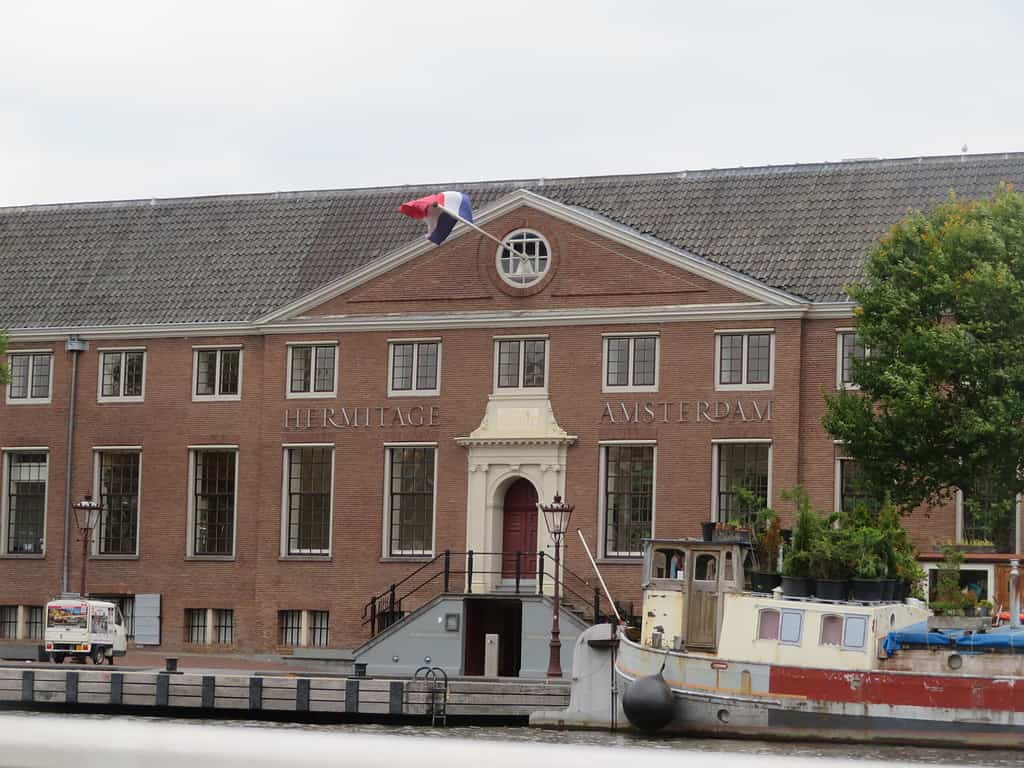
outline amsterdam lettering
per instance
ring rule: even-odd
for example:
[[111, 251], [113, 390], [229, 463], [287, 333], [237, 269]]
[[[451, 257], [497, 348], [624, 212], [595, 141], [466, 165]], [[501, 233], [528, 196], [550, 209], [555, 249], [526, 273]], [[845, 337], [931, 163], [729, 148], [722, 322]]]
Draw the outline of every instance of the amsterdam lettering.
[[388, 428], [436, 426], [439, 416], [439, 406], [421, 406], [415, 405], [410, 407], [378, 406], [373, 407], [307, 408], [286, 409], [284, 425], [286, 430], [314, 429]]
[[691, 401], [667, 401], [605, 402], [600, 423], [620, 424], [689, 423], [758, 422], [771, 422], [773, 400], [758, 401], [754, 400], [716, 401]]

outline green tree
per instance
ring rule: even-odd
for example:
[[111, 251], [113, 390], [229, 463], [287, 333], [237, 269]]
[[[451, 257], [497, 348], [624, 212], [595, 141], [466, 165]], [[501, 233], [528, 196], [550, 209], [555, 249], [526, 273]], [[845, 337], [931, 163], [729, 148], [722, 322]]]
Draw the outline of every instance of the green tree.
[[857, 304], [857, 333], [869, 353], [854, 364], [854, 379], [860, 390], [828, 395], [824, 426], [861, 465], [863, 481], [879, 499], [887, 492], [903, 512], [923, 502], [935, 504], [947, 498], [959, 487], [970, 504], [985, 498], [985, 515], [999, 517], [988, 522], [995, 525], [1009, 521], [1015, 496], [1024, 490], [1024, 321], [1024, 197], [1006, 186], [990, 199], [966, 202], [954, 198], [926, 213], [913, 212], [896, 224], [868, 258], [865, 281], [847, 290]]

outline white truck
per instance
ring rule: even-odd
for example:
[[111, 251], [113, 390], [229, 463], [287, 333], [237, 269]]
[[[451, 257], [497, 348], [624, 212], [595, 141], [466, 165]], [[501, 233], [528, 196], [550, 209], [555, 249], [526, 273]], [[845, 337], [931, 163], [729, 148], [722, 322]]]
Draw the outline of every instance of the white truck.
[[123, 656], [126, 652], [127, 642], [123, 616], [115, 604], [102, 601], [73, 598], [65, 598], [49, 602], [46, 606], [45, 649], [51, 662], [61, 664], [68, 655], [81, 664], [91, 658], [95, 665], [107, 660], [112, 666], [115, 656]]

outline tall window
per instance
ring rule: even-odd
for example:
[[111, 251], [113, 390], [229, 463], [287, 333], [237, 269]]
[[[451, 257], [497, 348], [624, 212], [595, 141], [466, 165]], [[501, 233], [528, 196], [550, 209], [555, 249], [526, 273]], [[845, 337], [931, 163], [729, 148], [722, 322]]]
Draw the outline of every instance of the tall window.
[[48, 455], [42, 452], [11, 452], [7, 454], [8, 481], [4, 509], [6, 516], [6, 544], [4, 552], [8, 554], [38, 555], [43, 554], [44, 541], [48, 467]]
[[994, 495], [986, 482], [980, 482], [978, 488], [972, 492], [961, 492], [959, 499], [961, 518], [961, 541], [991, 541], [998, 553], [1013, 553], [1017, 551], [1017, 503], [1015, 499], [1003, 499]]
[[514, 339], [510, 340], [498, 340], [496, 348], [496, 383], [498, 389], [540, 389], [546, 386], [546, 355], [547, 343], [545, 339]]
[[315, 647], [327, 647], [329, 643], [329, 612], [325, 611], [309, 611], [309, 645]]
[[867, 355], [866, 349], [859, 341], [855, 331], [842, 331], [837, 334], [837, 388], [855, 388], [854, 376], [855, 360], [864, 359]]
[[139, 504], [140, 452], [101, 451], [99, 455], [99, 494], [102, 507], [97, 538], [98, 553], [102, 555], [135, 555], [137, 551], [137, 539]]
[[278, 643], [283, 646], [296, 646], [300, 645], [301, 636], [302, 610], [283, 610], [278, 612], [279, 634]]
[[288, 395], [293, 396], [308, 396], [312, 397], [331, 395], [336, 391], [336, 344], [319, 344], [315, 345], [289, 345], [289, 376]]
[[190, 643], [201, 644], [206, 643], [207, 615], [207, 610], [202, 608], [185, 609], [185, 642]]
[[49, 402], [51, 398], [51, 382], [52, 352], [34, 352], [32, 353], [14, 353], [9, 356], [10, 383], [8, 389], [8, 401], [12, 403]]
[[716, 380], [716, 385], [718, 389], [768, 388], [772, 385], [774, 334], [770, 332], [738, 333], [720, 333], [717, 337], [718, 374]]
[[330, 551], [333, 447], [313, 447], [299, 447], [287, 449], [287, 488], [286, 493], [287, 515], [287, 555], [328, 555]]
[[392, 342], [389, 346], [391, 369], [389, 380], [389, 395], [430, 395], [439, 393], [439, 365], [441, 344], [435, 341], [428, 342]]
[[43, 615], [44, 609], [42, 606], [34, 606], [28, 608], [26, 628], [26, 635], [28, 639], [42, 640], [44, 635]]
[[192, 555], [229, 556], [233, 554], [236, 499], [236, 482], [237, 450], [198, 449], [192, 451], [193, 471], [192, 506]]
[[417, 556], [432, 554], [433, 547], [435, 456], [436, 448], [429, 446], [398, 446], [388, 448], [388, 556]]
[[220, 644], [233, 644], [234, 620], [233, 609], [215, 609], [213, 612], [213, 642]]
[[199, 399], [238, 399], [240, 395], [241, 365], [241, 350], [236, 348], [227, 349], [196, 349], [194, 357], [194, 398]]
[[837, 511], [849, 512], [853, 511], [859, 506], [863, 506], [870, 510], [876, 510], [881, 506], [880, 501], [876, 498], [866, 489], [860, 463], [853, 459], [845, 456], [840, 452], [837, 458], [837, 476], [836, 480], [838, 493]]
[[605, 389], [644, 390], [652, 391], [656, 388], [657, 376], [657, 352], [658, 336], [650, 336], [605, 337]]
[[[715, 446], [717, 460], [716, 519], [721, 522], [737, 519], [747, 521], [757, 512], [762, 504], [770, 503], [769, 492], [769, 461], [770, 445], [766, 443], [723, 443]], [[744, 503], [741, 488], [753, 495], [753, 504]]]
[[113, 351], [101, 351], [100, 356], [100, 400], [142, 400], [144, 391], [144, 379], [145, 351], [137, 350], [117, 350]]
[[642, 552], [641, 540], [652, 535], [654, 499], [654, 445], [607, 445], [603, 447], [604, 459], [604, 553], [609, 556], [640, 556]]

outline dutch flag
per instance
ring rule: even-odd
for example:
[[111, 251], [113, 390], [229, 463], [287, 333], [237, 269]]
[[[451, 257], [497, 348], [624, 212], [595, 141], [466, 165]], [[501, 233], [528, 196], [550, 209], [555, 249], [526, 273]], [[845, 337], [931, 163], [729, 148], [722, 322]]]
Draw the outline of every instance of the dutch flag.
[[469, 195], [453, 191], [446, 191], [404, 203], [397, 209], [402, 213], [414, 219], [425, 219], [427, 226], [426, 238], [439, 246], [448, 237], [458, 219], [469, 223], [473, 221]]

